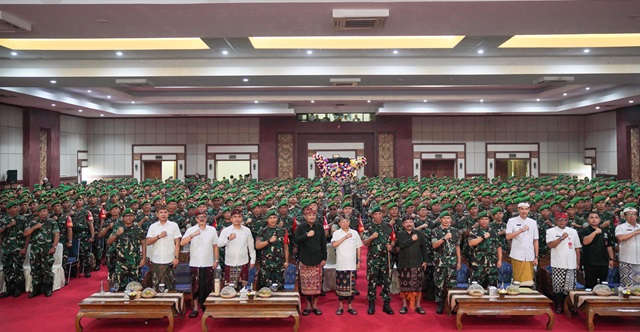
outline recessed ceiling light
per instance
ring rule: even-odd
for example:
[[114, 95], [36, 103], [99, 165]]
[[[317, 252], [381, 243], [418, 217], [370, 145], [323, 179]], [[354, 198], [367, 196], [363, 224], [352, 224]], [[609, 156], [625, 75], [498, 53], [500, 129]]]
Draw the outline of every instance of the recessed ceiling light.
[[111, 99], [111, 95], [108, 95], [107, 98], [110, 99]]
[[14, 51], [12, 52], [11, 53], [12, 56], [17, 56], [18, 54], [18, 53]]
[[634, 103], [634, 101], [633, 100], [629, 100], [629, 103]]
[[228, 55], [228, 51], [227, 50], [223, 50], [221, 53], [224, 55]]
[[308, 50], [305, 52], [309, 55], [313, 54], [313, 51], [312, 50]]
[[315, 101], [313, 100], [309, 101], [312, 103], [315, 103]]
[[50, 105], [53, 107], [55, 107], [57, 105], [54, 103]]
[[484, 50], [482, 49], [480, 49], [478, 50], [477, 51], [478, 54], [483, 54], [484, 52]]
[[600, 109], [600, 106], [596, 106], [595, 109], [598, 110]]
[[367, 103], [370, 103], [371, 101], [372, 100], [367, 100]]
[[393, 50], [393, 54], [398, 54], [399, 53], [398, 50]]
[[247, 82], [250, 80], [247, 78], [243, 78], [243, 82]]
[[257, 104], [258, 102], [258, 100], [255, 100], [254, 103]]
[[104, 117], [104, 114], [100, 114], [101, 117]]
[[563, 93], [563, 96], [567, 96], [567, 93]]
[[116, 54], [118, 56], [122, 56], [123, 54], [123, 52], [119, 51], [117, 51]]
[[539, 102], [540, 100], [540, 98], [537, 98], [536, 101]]
[[590, 49], [584, 49], [583, 52], [585, 53], [589, 53], [590, 51]]
[[586, 87], [585, 90], [589, 91], [590, 89], [590, 87]]
[[58, 82], [55, 80], [50, 80], [51, 85], [52, 84], [56, 84]]
[[484, 99], [480, 99], [480, 103], [483, 103], [484, 101]]
[[135, 101], [131, 101], [131, 104], [135, 104]]
[[427, 99], [424, 99], [423, 102], [426, 103], [427, 101]]
[[93, 91], [91, 90], [87, 90], [88, 93], [91, 93]]
[[83, 112], [83, 110], [81, 109], [79, 109], [78, 112]]

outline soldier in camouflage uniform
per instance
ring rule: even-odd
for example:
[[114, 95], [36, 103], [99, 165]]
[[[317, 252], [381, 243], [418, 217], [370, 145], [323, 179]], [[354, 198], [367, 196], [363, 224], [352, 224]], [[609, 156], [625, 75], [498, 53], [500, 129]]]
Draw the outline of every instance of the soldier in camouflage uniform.
[[92, 270], [95, 259], [91, 252], [91, 244], [93, 243], [95, 236], [93, 221], [93, 214], [84, 208], [84, 200], [82, 196], [78, 196], [75, 201], [75, 207], [68, 214], [71, 218], [73, 226], [73, 236], [80, 240], [79, 261], [80, 264], [83, 268], [86, 279], [91, 276], [90, 271]]
[[0, 220], [0, 234], [2, 237], [1, 245], [3, 257], [3, 266], [6, 289], [5, 293], [1, 294], [0, 298], [4, 298], [8, 296], [19, 297], [24, 290], [25, 281], [24, 279], [23, 264], [28, 246], [26, 239], [23, 232], [28, 222], [27, 219], [19, 214], [20, 207], [17, 201], [12, 201], [7, 204], [7, 213], [4, 218]]
[[[88, 203], [85, 208], [90, 212], [94, 218], [94, 229], [102, 229], [104, 222], [106, 218], [106, 214], [102, 207], [98, 203], [98, 198], [96, 193], [92, 192], [87, 195]], [[102, 238], [97, 231], [92, 246], [91, 250], [96, 261], [93, 271], [97, 271], [100, 269], [101, 261], [104, 255], [104, 248], [105, 244]]]
[[59, 243], [62, 243], [64, 247], [63, 254], [62, 265], [66, 270], [66, 264], [68, 259], [68, 255], [67, 250], [72, 247], [72, 223], [71, 219], [67, 215], [62, 212], [62, 206], [60, 200], [52, 201], [52, 209], [53, 211], [50, 216], [57, 224], [60, 232], [60, 236]]
[[46, 205], [41, 205], [36, 210], [39, 217], [29, 222], [24, 231], [24, 235], [27, 236], [31, 245], [31, 267], [32, 285], [33, 289], [29, 296], [30, 299], [43, 293], [47, 297], [51, 297], [53, 285], [53, 273], [52, 268], [54, 261], [54, 256], [59, 240], [59, 231], [57, 223], [54, 220], [49, 218], [49, 213]]
[[461, 235], [458, 229], [450, 226], [452, 222], [452, 217], [448, 211], [444, 211], [439, 215], [440, 225], [432, 230], [431, 245], [434, 250], [434, 261], [435, 271], [434, 275], [435, 285], [435, 298], [437, 305], [436, 314], [442, 314], [444, 306], [445, 297], [447, 293], [447, 289], [455, 288], [457, 283], [457, 272], [461, 267], [461, 254], [460, 245]]
[[[216, 221], [214, 226], [216, 229], [218, 236], [223, 229], [227, 227], [232, 226], [231, 217], [231, 207], [227, 206], [221, 209], [221, 216]], [[225, 251], [226, 247], [218, 247], [219, 253], [219, 265], [221, 269], [222, 273], [224, 273], [225, 267]]]
[[471, 259], [470, 261], [472, 273], [472, 280], [478, 281], [479, 284], [486, 288], [491, 285], [498, 285], [498, 270], [501, 266], [502, 262], [502, 248], [497, 234], [494, 229], [489, 227], [489, 217], [486, 212], [478, 213], [478, 227], [473, 229], [470, 233], [468, 238], [468, 242], [471, 249]]
[[142, 202], [141, 207], [136, 216], [135, 222], [137, 226], [142, 228], [146, 233], [148, 230], [150, 225], [157, 221], [157, 216], [152, 210], [151, 202], [147, 200]]
[[491, 216], [493, 221], [490, 222], [490, 226], [495, 230], [499, 238], [503, 252], [508, 252], [508, 244], [506, 238], [506, 224], [503, 220], [504, 213], [501, 207], [495, 207], [491, 212]]
[[182, 235], [188, 227], [188, 220], [178, 213], [177, 210], [178, 206], [177, 199], [173, 198], [166, 199], [166, 204], [169, 215], [168, 220], [173, 222], [177, 224]]
[[600, 218], [600, 228], [605, 232], [606, 232], [609, 240], [614, 247], [617, 242], [615, 235], [615, 217], [612, 211], [607, 210], [606, 203], [606, 197], [602, 196], [597, 196], [592, 200], [596, 207], [595, 211], [597, 212]]
[[367, 226], [363, 234], [363, 241], [364, 245], [369, 247], [367, 255], [367, 269], [368, 291], [367, 298], [369, 302], [369, 308], [367, 314], [375, 314], [376, 286], [381, 285], [382, 289], [380, 294], [384, 302], [383, 311], [388, 314], [392, 315], [393, 311], [390, 306], [390, 282], [391, 276], [390, 257], [390, 253], [395, 243], [395, 233], [392, 227], [387, 223], [382, 223], [382, 213], [378, 205], [370, 211], [373, 219]]
[[110, 233], [107, 242], [108, 247], [112, 253], [113, 260], [109, 263], [114, 267], [110, 274], [110, 279], [113, 286], [117, 291], [124, 290], [129, 282], [136, 281], [141, 282], [140, 268], [144, 266], [146, 259], [146, 233], [138, 226], [134, 222], [135, 215], [132, 209], [125, 209], [122, 220], [118, 219], [110, 228]]
[[284, 271], [288, 265], [289, 257], [289, 237], [286, 229], [277, 226], [278, 221], [278, 217], [275, 210], [269, 210], [266, 215], [267, 221], [267, 225], [258, 231], [255, 248], [262, 250], [260, 269], [258, 276], [258, 284], [257, 289], [264, 287], [269, 287], [274, 283], [278, 284], [279, 289], [283, 289], [284, 283]]
[[584, 227], [586, 223], [584, 219], [577, 214], [577, 210], [574, 203], [569, 203], [565, 206], [568, 219], [568, 226], [578, 231]]
[[537, 219], [531, 218], [536, 220], [538, 228], [539, 234], [539, 239], [538, 243], [539, 247], [539, 256], [543, 257], [550, 252], [546, 242], [546, 233], [548, 229], [555, 227], [552, 216], [551, 210], [549, 205], [542, 205], [540, 209], [539, 217]]
[[[122, 219], [120, 216], [120, 207], [116, 204], [114, 204], [109, 207], [110, 217], [103, 223], [104, 227], [100, 230], [98, 236], [103, 238], [111, 236], [115, 227], [122, 224]], [[106, 260], [106, 264], [108, 269], [109, 275], [113, 275], [115, 271], [116, 262], [117, 258], [115, 248], [116, 247], [107, 245]]]

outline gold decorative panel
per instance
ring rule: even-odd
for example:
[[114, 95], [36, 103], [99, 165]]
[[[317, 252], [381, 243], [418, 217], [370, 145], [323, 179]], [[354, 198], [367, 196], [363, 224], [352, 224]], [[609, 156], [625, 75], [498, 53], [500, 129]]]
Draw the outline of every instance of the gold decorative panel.
[[255, 160], [259, 159], [259, 157], [258, 153], [251, 153], [250, 155], [250, 159]]
[[307, 153], [308, 157], [313, 157], [316, 153], [318, 151], [314, 150], [308, 150]]
[[133, 155], [133, 159], [136, 160], [141, 160], [141, 154], [139, 153], [134, 153]]
[[48, 145], [48, 132], [45, 130], [40, 130], [40, 134], [39, 139], [40, 143], [39, 164], [39, 182], [42, 183], [42, 180], [47, 177]]
[[378, 155], [379, 159], [378, 162], [379, 168], [378, 173], [380, 177], [394, 177], [394, 134], [378, 134]]
[[631, 157], [631, 180], [638, 182], [640, 181], [640, 128], [634, 127], [630, 129], [630, 143]]
[[413, 154], [413, 158], [416, 159], [421, 159], [421, 152], [414, 152]]
[[294, 145], [293, 134], [278, 134], [277, 140], [278, 144], [278, 178], [293, 178], [294, 174], [293, 164], [293, 157]]
[[185, 160], [185, 154], [177, 154], [177, 160]]
[[364, 149], [357, 149], [356, 152], [356, 157], [359, 157], [364, 156]]

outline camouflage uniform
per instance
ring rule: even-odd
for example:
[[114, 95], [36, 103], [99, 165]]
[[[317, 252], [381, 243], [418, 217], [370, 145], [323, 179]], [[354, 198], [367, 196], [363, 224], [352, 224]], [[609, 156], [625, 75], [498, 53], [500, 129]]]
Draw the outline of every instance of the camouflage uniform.
[[[100, 262], [104, 255], [104, 251], [105, 241], [101, 241], [102, 238], [99, 238], [98, 231], [94, 232], [94, 242], [92, 243], [91, 250], [96, 260], [96, 268], [99, 268]], [[101, 209], [102, 209], [100, 205], [96, 204], [97, 205], [89, 205], [85, 206], [87, 210], [91, 213], [94, 218], [94, 223], [95, 229], [100, 229], [100, 219], [103, 214], [101, 214]]]
[[59, 243], [63, 243], [63, 249], [62, 253], [63, 253], [62, 265], [66, 270], [66, 266], [68, 259], [68, 253], [66, 245], [71, 240], [68, 237], [67, 229], [68, 225], [72, 225], [68, 221], [68, 217], [65, 213], [61, 212], [59, 215], [54, 213], [50, 214], [50, 218], [52, 218], [57, 224], [60, 232]]
[[[106, 264], [108, 271], [111, 276], [115, 271], [115, 266], [117, 259], [117, 255], [115, 249], [113, 245], [107, 247], [106, 254]], [[119, 227], [123, 226], [122, 218], [110, 218], [104, 221], [104, 226], [105, 228], [112, 224], [113, 227], [106, 235], [107, 240], [113, 233], [114, 229], [118, 229], [115, 227]]]
[[[229, 220], [228, 222], [223, 219], [225, 218], [219, 218], [216, 224], [216, 230], [218, 234], [219, 235], [222, 230], [227, 227], [232, 225], [231, 221]], [[225, 267], [225, 254], [226, 246], [218, 248], [219, 252], [219, 265], [221, 269], [222, 273], [224, 273]]]
[[[577, 230], [578, 230], [582, 229], [585, 225], [586, 221], [576, 213], [576, 215], [572, 218], [568, 218], [568, 222], [567, 224], [568, 226]], [[575, 225], [581, 226], [579, 227], [575, 227]]]
[[448, 289], [456, 288], [457, 282], [457, 260], [456, 249], [460, 244], [461, 235], [457, 228], [451, 227], [445, 229], [440, 226], [433, 229], [429, 248], [433, 248], [432, 244], [444, 238], [447, 233], [451, 233], [452, 237], [437, 248], [432, 250], [434, 253], [434, 261], [435, 271], [434, 275], [435, 285], [435, 301], [439, 303], [444, 301]]
[[545, 256], [549, 251], [548, 244], [547, 246], [546, 239], [546, 231], [551, 228], [546, 222], [547, 221], [541, 216], [537, 219], [533, 219], [537, 221], [537, 225], [539, 233], [539, 239], [538, 241], [539, 245], [539, 249], [538, 256], [541, 257]]
[[80, 265], [84, 267], [86, 271], [91, 271], [95, 259], [91, 252], [91, 244], [88, 239], [91, 237], [89, 223], [93, 223], [93, 214], [84, 208], [80, 209], [81, 210], [72, 209], [73, 214], [71, 216], [73, 225], [72, 227], [73, 237], [80, 240], [79, 261]]
[[609, 227], [605, 228], [603, 228], [603, 232], [606, 232], [610, 242], [611, 242], [614, 247], [617, 242], [617, 240], [615, 236], [615, 218], [613, 212], [606, 210], [602, 212], [597, 212], [600, 218], [600, 224], [602, 224], [606, 222], [606, 221], [610, 221], [610, 223]]
[[479, 227], [473, 229], [469, 235], [468, 239], [472, 240], [482, 236], [486, 232], [490, 233], [490, 237], [481, 241], [477, 246], [470, 247], [471, 253], [471, 257], [470, 261], [472, 273], [472, 280], [476, 281], [484, 287], [498, 284], [497, 251], [501, 246], [498, 236], [495, 230], [490, 227], [483, 229]]
[[284, 245], [288, 243], [288, 239], [287, 230], [277, 226], [272, 228], [268, 226], [266, 226], [258, 231], [257, 242], [269, 241], [274, 234], [276, 237], [276, 241], [267, 245], [267, 246], [262, 249], [262, 253], [260, 265], [260, 272], [258, 276], [258, 285], [257, 289], [264, 287], [269, 287], [274, 283], [278, 283], [280, 288], [283, 289], [284, 281], [284, 268], [285, 258]]
[[188, 223], [187, 225], [188, 220], [178, 213], [177, 209], [174, 213], [169, 215], [168, 220], [173, 222], [177, 224], [180, 230], [181, 234], [185, 234], [184, 233], [189, 226]]
[[[281, 227], [287, 230], [288, 236], [291, 240], [293, 238], [294, 234], [293, 228], [294, 218], [289, 214], [282, 216], [278, 213], [277, 212], [278, 221], [278, 225], [282, 224], [283, 225], [279, 227]], [[294, 246], [291, 242], [288, 247], [289, 251], [289, 258], [291, 261], [294, 257], [294, 251], [293, 253]]]
[[[157, 217], [154, 213], [150, 212], [150, 213], [145, 215], [143, 211], [141, 209], [136, 216], [134, 223], [137, 225], [138, 224], [142, 221], [143, 221], [142, 223], [141, 227], [145, 233], [147, 232], [151, 224], [152, 224], [157, 221]], [[148, 218], [146, 220], [142, 220], [146, 217]]]
[[111, 274], [111, 279], [113, 286], [117, 290], [124, 290], [129, 282], [135, 281], [140, 282], [141, 278], [139, 265], [142, 259], [141, 241], [145, 240], [146, 232], [135, 224], [128, 228], [123, 222], [119, 221], [114, 224], [108, 237], [117, 234], [118, 228], [122, 227], [124, 231], [109, 247], [114, 259], [112, 263], [113, 267], [113, 271]]
[[24, 289], [25, 282], [23, 268], [23, 263], [25, 259], [25, 255], [20, 255], [20, 251], [26, 246], [26, 237], [22, 234], [28, 223], [26, 218], [18, 214], [14, 217], [6, 215], [4, 219], [0, 220], [0, 228], [5, 228], [13, 219], [17, 223], [10, 228], [6, 228], [2, 235], [2, 240], [0, 248], [2, 247], [4, 276], [7, 292], [11, 290], [19, 289], [21, 294]]
[[391, 244], [391, 237], [393, 230], [389, 224], [385, 223], [376, 224], [375, 222], [370, 222], [365, 229], [363, 236], [363, 240], [367, 240], [373, 233], [378, 233], [378, 237], [373, 240], [369, 246], [367, 254], [367, 270], [368, 290], [367, 299], [374, 302], [376, 298], [376, 285], [382, 285], [381, 295], [382, 299], [386, 302], [390, 301], [390, 270], [389, 253], [385, 245]]
[[53, 273], [52, 268], [54, 261], [54, 254], [49, 254], [49, 250], [54, 247], [54, 239], [55, 233], [59, 233], [58, 224], [52, 219], [42, 220], [38, 218], [33, 220], [26, 225], [25, 229], [35, 227], [38, 223], [42, 223], [42, 227], [34, 231], [31, 235], [30, 241], [31, 249], [31, 273], [33, 289], [35, 290], [39, 287], [47, 287], [51, 288], [53, 284]]
[[[495, 230], [496, 234], [502, 231], [506, 231], [506, 223], [503, 222], [499, 223], [495, 222], [491, 222], [489, 226]], [[508, 244], [506, 238], [506, 232], [505, 234], [499, 235], [498, 234], [499, 239], [503, 252], [508, 252]]]

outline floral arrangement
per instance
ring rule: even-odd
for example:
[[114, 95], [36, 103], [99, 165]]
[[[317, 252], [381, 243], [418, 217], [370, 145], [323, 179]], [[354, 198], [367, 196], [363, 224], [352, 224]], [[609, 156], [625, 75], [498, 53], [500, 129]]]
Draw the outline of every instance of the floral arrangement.
[[329, 177], [339, 182], [344, 182], [345, 180], [355, 178], [358, 170], [364, 167], [368, 163], [365, 157], [354, 159], [349, 159], [349, 162], [346, 162], [346, 158], [341, 158], [340, 161], [334, 162], [318, 154], [316, 154], [312, 157], [318, 169], [323, 177]]

